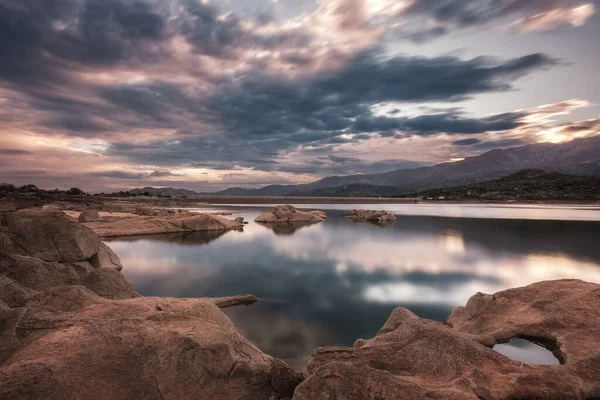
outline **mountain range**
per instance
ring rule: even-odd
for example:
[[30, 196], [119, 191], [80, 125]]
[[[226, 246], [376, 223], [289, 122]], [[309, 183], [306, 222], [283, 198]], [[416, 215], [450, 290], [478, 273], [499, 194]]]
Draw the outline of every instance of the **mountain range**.
[[[541, 169], [564, 174], [581, 176], [600, 175], [600, 136], [577, 139], [561, 144], [547, 143], [531, 144], [513, 148], [493, 150], [474, 157], [468, 157], [461, 161], [443, 163], [427, 167], [397, 170], [384, 173], [327, 177], [313, 183], [294, 185], [271, 185], [256, 189], [232, 188], [213, 193], [201, 193], [219, 196], [385, 196], [409, 194], [432, 189], [469, 185], [500, 178], [526, 169]], [[148, 192], [154, 188], [143, 188]], [[164, 192], [161, 194], [177, 194]]]

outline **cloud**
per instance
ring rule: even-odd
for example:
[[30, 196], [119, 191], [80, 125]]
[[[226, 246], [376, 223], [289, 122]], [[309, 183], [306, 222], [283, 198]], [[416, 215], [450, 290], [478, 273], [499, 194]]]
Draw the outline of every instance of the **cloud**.
[[142, 179], [148, 176], [146, 175], [148, 174], [122, 171], [100, 171], [96, 172], [92, 172], [88, 174], [90, 177], [107, 178], [122, 179], [133, 180]]
[[395, 130], [404, 128], [421, 133], [443, 131], [442, 124], [452, 131], [478, 132], [488, 129], [494, 130], [511, 129], [511, 124], [504, 121], [463, 121], [450, 115], [432, 116], [409, 119], [385, 117], [375, 117], [369, 106], [384, 102], [397, 102], [458, 101], [478, 93], [511, 90], [513, 80], [537, 70], [542, 70], [556, 64], [556, 61], [542, 54], [535, 54], [504, 61], [491, 60], [481, 58], [466, 60], [450, 57], [425, 58], [407, 57], [383, 58], [375, 49], [360, 54], [343, 68], [334, 72], [319, 74], [309, 79], [289, 80], [259, 74], [247, 75], [209, 99], [207, 104], [211, 114], [217, 116], [226, 130], [236, 136], [246, 138], [270, 137], [289, 142], [327, 141], [344, 135], [346, 129], [356, 132], [365, 132]]
[[419, 42], [434, 39], [459, 29], [508, 25], [513, 27], [515, 32], [541, 31], [548, 31], [563, 25], [578, 26], [584, 25], [595, 12], [595, 4], [580, 0], [510, 0], [506, 1], [484, 0], [413, 0], [411, 4], [393, 17], [397, 24], [392, 31], [396, 38], [405, 38]]
[[30, 151], [17, 149], [0, 149], [0, 155], [7, 156], [12, 156], [27, 155], [32, 154]]
[[579, 6], [570, 8], [566, 7], [562, 8], [557, 8], [541, 12], [516, 23], [514, 28], [520, 32], [534, 31], [543, 32], [551, 30], [559, 26], [567, 25], [578, 26], [584, 25], [591, 16], [595, 14], [596, 10], [594, 4], [583, 4]]
[[182, 176], [181, 174], [177, 174], [170, 171], [160, 171], [156, 170], [158, 171], [154, 171], [147, 176], [150, 177], [169, 177]]
[[[242, 4], [193, 0], [5, 0], [0, 3], [0, 138], [5, 148], [0, 154], [20, 163], [17, 179], [25, 179], [20, 166], [35, 163], [33, 170], [47, 171], [47, 181], [60, 181], [60, 174], [78, 175], [84, 185], [91, 179], [103, 185], [168, 182], [177, 176], [218, 184], [233, 178], [226, 173], [246, 175], [239, 182], [310, 180], [323, 174], [378, 172], [421, 164], [401, 147], [406, 139], [426, 137], [441, 144], [438, 149], [422, 156], [426, 163], [447, 159], [448, 153], [458, 150], [451, 143], [481, 140], [460, 150], [481, 151], [487, 146], [547, 139], [557, 140], [593, 134], [599, 127], [591, 120], [573, 124], [556, 124], [555, 115], [569, 113], [577, 104], [572, 103], [488, 116], [472, 115], [457, 104], [476, 95], [518, 90], [518, 79], [539, 73], [560, 63], [548, 55], [534, 52], [510, 59], [393, 55], [386, 37], [403, 31], [409, 39], [423, 41], [469, 27], [484, 27], [502, 21], [516, 30], [546, 30], [558, 24], [582, 25], [595, 10], [578, 1], [513, 0], [505, 2], [492, 1], [422, 0], [403, 2], [392, 0], [323, 0], [301, 8], [302, 14], [278, 13], [282, 3], [260, 13], [240, 12]], [[371, 145], [395, 149], [397, 154], [378, 155]], [[421, 115], [410, 115], [403, 112], [416, 104]], [[376, 112], [377, 107], [396, 109], [386, 113]], [[63, 167], [65, 158], [71, 159], [69, 168]], [[572, 10], [556, 16], [555, 10]]]
[[481, 140], [473, 138], [469, 139], [465, 139], [452, 142], [453, 145], [458, 146], [470, 146], [478, 144], [482, 143], [481, 142]]

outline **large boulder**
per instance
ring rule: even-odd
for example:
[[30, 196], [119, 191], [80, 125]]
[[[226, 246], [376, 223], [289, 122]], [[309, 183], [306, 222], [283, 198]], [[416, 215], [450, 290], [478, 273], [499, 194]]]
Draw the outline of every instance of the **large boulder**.
[[42, 306], [29, 309], [0, 309], [0, 336], [3, 340], [0, 362], [0, 398], [8, 400], [25, 399], [55, 400], [93, 398], [98, 400], [129, 399], [167, 400], [172, 399], [228, 399], [266, 400], [291, 397], [294, 389], [303, 377], [281, 361], [264, 354], [244, 338], [217, 305], [236, 305], [235, 301], [203, 299], [145, 298], [111, 301], [99, 297], [81, 286], [62, 286], [54, 289], [45, 296]]
[[33, 257], [48, 262], [72, 263], [83, 262], [90, 262], [97, 268], [114, 268], [119, 270], [123, 267], [118, 257], [109, 247], [102, 243], [101, 239], [89, 228], [79, 223], [60, 211], [29, 211], [9, 212], [0, 214], [0, 253], [21, 255]]
[[1, 224], [5, 226], [12, 241], [25, 251], [27, 255], [51, 262], [73, 262], [90, 259], [99, 249], [100, 240], [91, 230], [81, 225], [60, 211], [22, 211], [3, 214]]
[[138, 297], [132, 287], [118, 270], [114, 268], [95, 267], [89, 262], [65, 263], [47, 262], [37, 258], [26, 256], [0, 254], [0, 300], [11, 307], [24, 307], [33, 302], [38, 302], [46, 291], [58, 286], [69, 285], [82, 285], [99, 295], [111, 299], [124, 299]]
[[78, 218], [78, 222], [84, 223], [87, 222], [95, 222], [100, 220], [100, 215], [98, 211], [96, 210], [86, 210], [82, 212], [81, 213]]
[[352, 215], [344, 217], [356, 222], [366, 222], [377, 223], [381, 224], [392, 223], [396, 221], [396, 216], [386, 211], [367, 210], [357, 209], [359, 210], [354, 210]]
[[269, 211], [262, 214], [254, 220], [255, 222], [262, 223], [271, 223], [294, 222], [321, 222], [327, 219], [327, 217], [325, 213], [321, 211], [314, 211], [306, 212], [297, 210], [294, 206], [288, 205], [279, 205]]
[[[296, 389], [294, 400], [351, 399], [391, 400], [414, 399], [476, 399], [497, 400], [522, 399], [600, 399], [600, 327], [600, 285], [570, 280], [541, 283], [492, 295], [475, 295], [464, 308], [459, 308], [448, 318], [447, 325], [419, 318], [404, 308], [397, 308], [374, 339], [357, 341], [352, 348], [319, 348], [312, 356], [308, 366], [309, 378]], [[524, 337], [543, 342], [557, 352], [564, 365], [531, 365], [509, 359], [491, 348], [497, 342], [509, 340], [514, 337]]]

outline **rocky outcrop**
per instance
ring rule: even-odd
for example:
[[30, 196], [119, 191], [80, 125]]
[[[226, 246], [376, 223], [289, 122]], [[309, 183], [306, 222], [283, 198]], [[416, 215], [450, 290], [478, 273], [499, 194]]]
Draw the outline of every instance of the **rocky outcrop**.
[[242, 336], [220, 308], [251, 304], [258, 300], [250, 295], [212, 299], [144, 298], [136, 294], [119, 271], [118, 258], [92, 230], [60, 212], [12, 212], [0, 214], [0, 364], [0, 398], [9, 400], [32, 399], [130, 399], [271, 399], [289, 398], [304, 377], [282, 361], [264, 354]]
[[233, 220], [239, 224], [247, 224], [249, 223], [245, 221], [244, 217], [238, 217]]
[[87, 222], [92, 222], [99, 221], [100, 219], [100, 215], [97, 210], [86, 210], [81, 213], [78, 218], [78, 222], [84, 223]]
[[175, 214], [164, 214], [161, 216], [138, 216], [132, 215], [114, 219], [110, 219], [94, 222], [86, 223], [86, 226], [94, 230], [99, 236], [106, 237], [141, 235], [164, 233], [193, 232], [198, 231], [214, 231], [236, 229], [242, 228], [245, 224], [235, 221], [229, 220], [221, 216], [215, 215], [199, 214], [187, 212], [182, 212]]
[[360, 210], [354, 210], [353, 215], [348, 216], [344, 217], [356, 222], [368, 222], [382, 224], [396, 222], [396, 216], [386, 211], [364, 210], [358, 209]]
[[321, 211], [309, 211], [311, 212], [298, 211], [294, 206], [288, 205], [279, 205], [269, 211], [264, 213], [255, 219], [255, 222], [264, 223], [300, 222], [321, 222], [327, 219], [327, 217], [325, 213]]
[[[302, 375], [292, 370], [283, 362], [264, 354], [239, 334], [232, 322], [221, 312], [217, 304], [227, 304], [228, 300], [156, 298], [144, 298], [116, 301], [106, 300], [80, 286], [65, 286], [52, 289], [45, 296], [41, 307], [0, 311], [0, 316], [6, 323], [2, 324], [0, 334], [3, 340], [0, 371], [0, 399], [79, 399], [91, 397], [95, 399], [273, 399], [292, 396], [294, 388], [302, 379]], [[238, 301], [229, 301], [233, 306]]]
[[[600, 285], [570, 280], [540, 283], [491, 295], [478, 294], [471, 298], [465, 307], [457, 308], [448, 319], [447, 325], [419, 318], [404, 308], [396, 309], [376, 337], [370, 340], [358, 340], [352, 348], [321, 348], [316, 350], [308, 364], [309, 378], [296, 389], [294, 400], [343, 399], [367, 399], [390, 400], [423, 398], [428, 399], [597, 399], [600, 395], [600, 345], [598, 341], [600, 317]], [[497, 342], [505, 341], [514, 337], [524, 337], [543, 342], [556, 351], [565, 365], [531, 365], [512, 360], [490, 349]]]
[[112, 268], [120, 270], [122, 266], [118, 256], [107, 246], [100, 239], [92, 230], [81, 224], [59, 211], [46, 211], [36, 210], [32, 211], [9, 212], [0, 214], [0, 253], [33, 257], [46, 262], [73, 263], [88, 263], [94, 268]]

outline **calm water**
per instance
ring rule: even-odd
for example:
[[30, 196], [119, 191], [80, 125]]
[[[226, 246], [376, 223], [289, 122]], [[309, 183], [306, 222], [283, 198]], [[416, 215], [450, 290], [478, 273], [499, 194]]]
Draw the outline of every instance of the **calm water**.
[[[463, 305], [476, 291], [490, 293], [543, 280], [566, 278], [576, 278], [600, 283], [600, 209], [592, 207], [494, 206], [450, 205], [376, 205], [369, 208], [388, 209], [398, 215], [398, 220], [393, 226], [383, 227], [367, 224], [355, 224], [342, 217], [360, 205], [302, 205], [327, 211], [331, 219], [318, 225], [265, 227], [251, 221], [242, 232], [177, 234], [114, 239], [109, 244], [121, 258], [125, 267], [123, 272], [141, 295], [187, 297], [222, 296], [251, 293], [264, 300], [252, 306], [231, 309], [226, 311], [242, 331], [264, 351], [298, 365], [319, 345], [351, 345], [358, 338], [369, 338], [375, 335], [395, 307], [403, 305], [422, 317], [442, 321], [457, 305]], [[214, 206], [209, 211], [227, 210], [252, 221], [264, 208]]]

